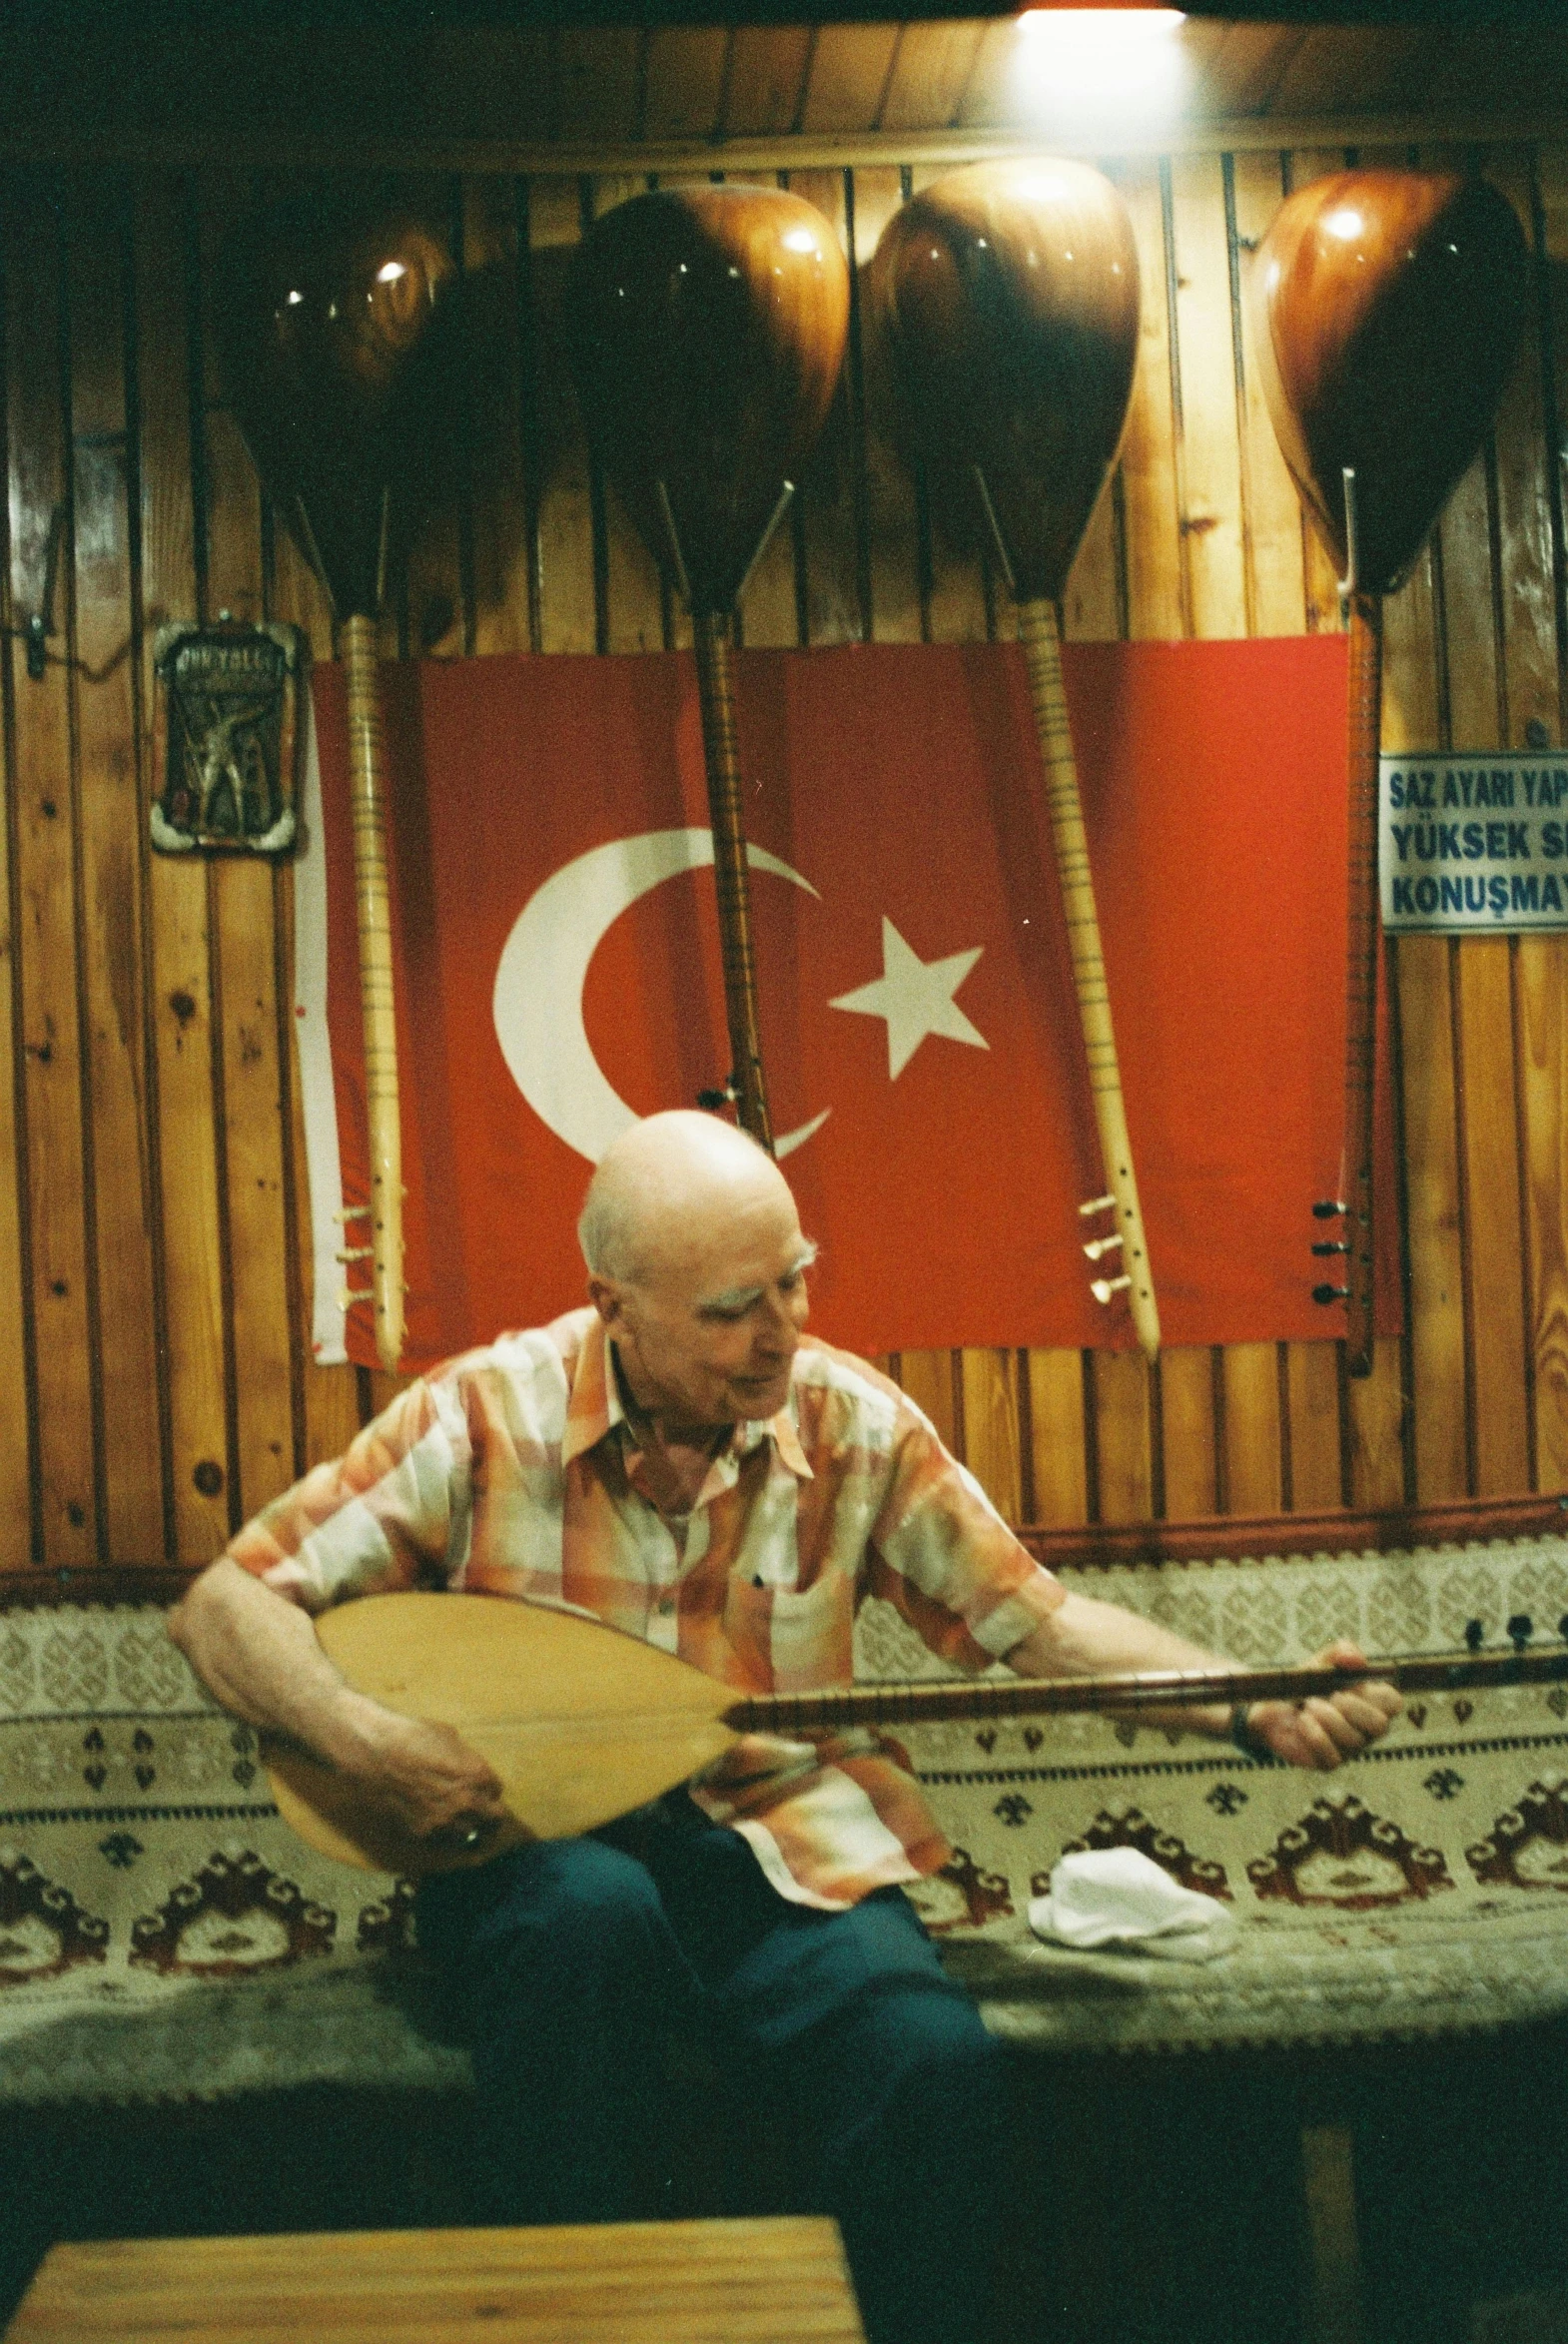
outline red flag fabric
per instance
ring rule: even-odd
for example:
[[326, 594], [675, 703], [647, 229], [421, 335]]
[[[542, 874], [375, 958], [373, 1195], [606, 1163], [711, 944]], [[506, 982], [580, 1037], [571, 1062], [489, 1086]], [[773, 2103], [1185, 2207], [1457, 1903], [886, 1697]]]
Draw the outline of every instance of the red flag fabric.
[[[812, 1307], [821, 1331], [852, 1348], [1131, 1344], [1125, 1307], [1092, 1300], [1080, 1205], [1103, 1185], [1026, 677], [1014, 647], [863, 646], [738, 656], [738, 703], [765, 1067], [781, 1158], [821, 1251]], [[696, 682], [690, 659], [677, 655], [402, 664], [385, 670], [406, 1205], [409, 1366], [552, 1314], [582, 1297], [574, 1224], [590, 1165], [627, 1121], [724, 1083], [728, 1065]], [[1344, 645], [1327, 636], [1238, 642], [1067, 645], [1064, 660], [1130, 1127], [1166, 1343], [1321, 1337], [1337, 1328], [1312, 1301], [1311, 1202], [1339, 1185], [1345, 937]], [[329, 666], [315, 675], [326, 887], [302, 887], [302, 955], [325, 918], [328, 1018], [343, 1196], [364, 1202], [366, 1159], [343, 675]], [[1383, 1115], [1379, 1324], [1394, 1323], [1392, 1161]], [[317, 1116], [312, 1158], [319, 1262], [337, 1246]], [[375, 1363], [369, 1308], [348, 1310], [349, 1354]], [[333, 1355], [332, 1308], [317, 1318], [317, 1355]]]

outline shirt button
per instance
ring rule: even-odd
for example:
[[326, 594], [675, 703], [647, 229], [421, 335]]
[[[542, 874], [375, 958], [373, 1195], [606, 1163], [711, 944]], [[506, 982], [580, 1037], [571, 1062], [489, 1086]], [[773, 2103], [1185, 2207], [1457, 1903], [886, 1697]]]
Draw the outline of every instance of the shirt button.
[[657, 1609], [658, 1617], [670, 1617], [674, 1612], [676, 1607], [673, 1597], [665, 1597], [658, 1602]]

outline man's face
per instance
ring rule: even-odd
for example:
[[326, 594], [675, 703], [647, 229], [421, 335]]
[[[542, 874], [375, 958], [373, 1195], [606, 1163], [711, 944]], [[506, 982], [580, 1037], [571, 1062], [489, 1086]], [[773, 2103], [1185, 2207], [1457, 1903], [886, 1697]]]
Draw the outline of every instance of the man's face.
[[615, 1339], [623, 1373], [638, 1404], [671, 1424], [704, 1427], [772, 1417], [788, 1399], [791, 1362], [809, 1311], [804, 1276], [815, 1249], [803, 1238], [793, 1200], [780, 1182], [767, 1182], [736, 1197], [714, 1224], [665, 1229], [635, 1282], [590, 1278], [590, 1294]]

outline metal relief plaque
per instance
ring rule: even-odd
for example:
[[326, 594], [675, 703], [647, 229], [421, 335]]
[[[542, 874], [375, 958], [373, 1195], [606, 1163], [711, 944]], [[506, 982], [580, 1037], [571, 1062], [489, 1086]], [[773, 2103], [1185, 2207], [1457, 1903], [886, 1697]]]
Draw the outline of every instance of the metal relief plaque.
[[155, 637], [155, 673], [161, 700], [154, 729], [155, 765], [151, 831], [154, 848], [166, 853], [219, 852], [274, 856], [289, 850], [297, 835], [297, 756], [301, 733], [298, 703], [303, 662], [301, 630], [277, 623], [253, 626], [222, 623], [208, 628], [186, 623], [164, 626]]

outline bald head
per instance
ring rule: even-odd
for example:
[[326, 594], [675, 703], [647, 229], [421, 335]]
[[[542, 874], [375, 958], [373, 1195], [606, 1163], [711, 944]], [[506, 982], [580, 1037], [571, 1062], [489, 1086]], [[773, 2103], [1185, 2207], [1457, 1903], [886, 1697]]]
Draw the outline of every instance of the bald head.
[[714, 1232], [763, 1206], [789, 1201], [788, 1186], [771, 1159], [749, 1135], [707, 1113], [680, 1110], [656, 1114], [633, 1125], [605, 1152], [590, 1181], [577, 1227], [589, 1272], [623, 1282], [641, 1283], [707, 1242]]
[[770, 1157], [744, 1134], [706, 1114], [670, 1111], [638, 1123], [611, 1147], [593, 1174], [578, 1229], [589, 1269], [588, 1292], [613, 1342], [618, 1374], [629, 1397], [671, 1436], [776, 1414], [788, 1397], [793, 1357], [807, 1316], [805, 1273], [816, 1250], [802, 1235], [792, 1193]]

